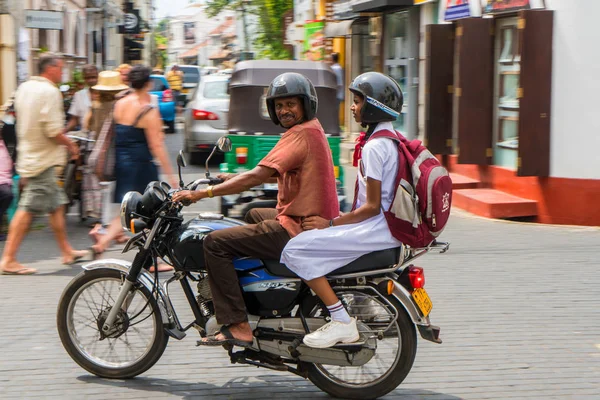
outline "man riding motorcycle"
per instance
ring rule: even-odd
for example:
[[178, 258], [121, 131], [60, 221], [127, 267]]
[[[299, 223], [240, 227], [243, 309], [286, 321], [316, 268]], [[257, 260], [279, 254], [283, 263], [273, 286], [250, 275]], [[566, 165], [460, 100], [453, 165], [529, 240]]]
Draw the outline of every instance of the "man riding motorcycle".
[[269, 116], [274, 123], [288, 129], [273, 149], [252, 170], [236, 175], [228, 175], [224, 183], [199, 190], [177, 192], [172, 200], [187, 203], [192, 203], [207, 197], [220, 196], [240, 193], [258, 185], [276, 180], [278, 184], [278, 203], [276, 209], [253, 209], [246, 217], [247, 225], [215, 231], [209, 234], [204, 241], [205, 260], [218, 323], [224, 325], [216, 336], [205, 339], [198, 344], [215, 346], [228, 343], [240, 346], [252, 345], [252, 333], [237, 276], [233, 264], [233, 258], [248, 257], [279, 260], [282, 250], [290, 239], [301, 232], [303, 217], [318, 216], [330, 220], [338, 216], [339, 210], [331, 152], [323, 128], [315, 117], [318, 104], [316, 92], [311, 82], [299, 73], [284, 73], [273, 80], [268, 88], [266, 100]]

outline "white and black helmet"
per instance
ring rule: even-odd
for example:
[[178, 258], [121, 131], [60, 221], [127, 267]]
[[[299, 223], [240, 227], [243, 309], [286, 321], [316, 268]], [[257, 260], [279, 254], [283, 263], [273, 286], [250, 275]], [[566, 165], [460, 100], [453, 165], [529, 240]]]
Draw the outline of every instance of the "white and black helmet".
[[399, 116], [401, 112], [403, 104], [403, 96], [401, 88], [393, 78], [378, 72], [367, 72], [356, 77], [350, 85], [349, 89], [352, 93], [360, 95], [364, 98], [364, 103], [361, 110], [361, 121], [364, 125], [388, 121], [395, 121]]
[[274, 100], [277, 98], [299, 96], [302, 100], [306, 120], [309, 121], [315, 118], [318, 106], [318, 101], [315, 88], [309, 79], [299, 73], [287, 72], [276, 77], [271, 83], [268, 89], [266, 98], [267, 108], [270, 118], [276, 125], [280, 125], [275, 109]]

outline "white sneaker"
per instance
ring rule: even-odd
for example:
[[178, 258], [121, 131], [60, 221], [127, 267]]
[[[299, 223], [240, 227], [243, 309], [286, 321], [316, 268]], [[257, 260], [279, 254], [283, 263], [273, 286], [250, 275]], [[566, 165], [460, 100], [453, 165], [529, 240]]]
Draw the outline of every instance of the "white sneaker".
[[347, 324], [337, 321], [332, 321], [324, 325], [316, 331], [305, 336], [303, 342], [308, 346], [314, 348], [326, 348], [331, 347], [340, 342], [345, 343], [352, 343], [357, 341], [360, 337], [356, 323], [356, 318], [351, 318], [351, 322]]

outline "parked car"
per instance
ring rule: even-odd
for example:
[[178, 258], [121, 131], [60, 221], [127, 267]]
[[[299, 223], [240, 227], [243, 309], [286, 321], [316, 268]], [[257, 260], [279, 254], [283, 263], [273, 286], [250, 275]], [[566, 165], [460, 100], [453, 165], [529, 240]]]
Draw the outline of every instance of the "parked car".
[[[179, 70], [183, 72], [184, 76], [181, 94], [183, 98], [179, 100], [184, 102], [184, 106], [190, 100], [193, 93], [195, 89], [198, 85], [201, 79], [201, 67], [193, 65], [182, 65], [178, 64]], [[169, 66], [165, 72], [165, 76], [172, 69]]]
[[227, 135], [229, 100], [228, 87], [230, 76], [214, 74], [203, 78], [198, 87], [193, 94], [184, 113], [184, 149], [190, 156], [191, 163], [197, 163], [202, 153], [211, 152], [219, 137]]
[[165, 76], [161, 75], [151, 75], [151, 81], [153, 85], [150, 91], [151, 94], [157, 96], [160, 113], [163, 121], [168, 127], [168, 133], [175, 133], [175, 127], [176, 105], [173, 93]]

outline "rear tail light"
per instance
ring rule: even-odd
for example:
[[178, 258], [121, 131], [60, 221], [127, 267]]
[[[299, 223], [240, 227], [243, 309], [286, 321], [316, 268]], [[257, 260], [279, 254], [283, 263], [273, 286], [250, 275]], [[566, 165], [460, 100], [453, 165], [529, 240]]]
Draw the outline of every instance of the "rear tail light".
[[248, 148], [246, 147], [237, 147], [236, 150], [236, 162], [239, 164], [245, 164], [247, 161], [248, 152]]
[[193, 111], [192, 109], [192, 115], [194, 120], [217, 120], [219, 119], [217, 115], [211, 112], [202, 110], [198, 110], [194, 109]]
[[423, 268], [419, 267], [411, 266], [408, 270], [408, 275], [410, 283], [411, 286], [415, 289], [423, 288], [425, 285], [425, 278]]
[[163, 91], [162, 101], [165, 102], [170, 102], [174, 101], [173, 94], [173, 93], [170, 89], [166, 89], [168, 90]]

